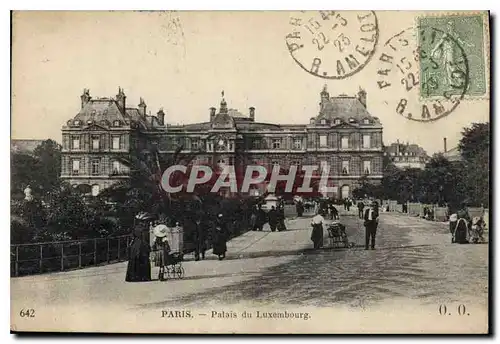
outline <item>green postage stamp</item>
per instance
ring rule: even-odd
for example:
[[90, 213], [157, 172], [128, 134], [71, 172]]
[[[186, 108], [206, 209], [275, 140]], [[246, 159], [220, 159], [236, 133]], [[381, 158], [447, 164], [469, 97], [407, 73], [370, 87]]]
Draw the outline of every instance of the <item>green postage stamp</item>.
[[418, 19], [419, 30], [418, 35], [418, 43], [421, 50], [420, 69], [421, 82], [420, 93], [422, 98], [426, 98], [445, 95], [482, 96], [488, 91], [487, 83], [485, 51], [489, 48], [485, 46], [485, 27], [488, 23], [488, 17], [481, 14], [472, 14], [466, 13], [441, 16], [423, 16]]

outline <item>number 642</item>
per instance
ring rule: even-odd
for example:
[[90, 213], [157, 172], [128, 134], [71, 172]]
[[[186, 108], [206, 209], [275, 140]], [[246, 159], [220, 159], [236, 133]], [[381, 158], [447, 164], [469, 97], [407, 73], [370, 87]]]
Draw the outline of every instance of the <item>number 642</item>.
[[35, 310], [33, 309], [22, 309], [19, 314], [21, 318], [22, 317], [27, 317], [31, 318], [35, 317]]

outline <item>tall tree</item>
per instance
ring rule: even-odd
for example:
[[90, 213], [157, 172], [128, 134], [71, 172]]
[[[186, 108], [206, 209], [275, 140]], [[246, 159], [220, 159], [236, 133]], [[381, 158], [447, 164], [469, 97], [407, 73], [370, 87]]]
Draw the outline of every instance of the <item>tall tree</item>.
[[489, 158], [490, 142], [490, 123], [473, 123], [471, 127], [465, 128], [462, 132], [463, 136], [459, 143], [459, 149], [463, 158], [465, 166], [465, 174], [464, 183], [467, 189], [467, 200], [471, 205], [480, 206], [489, 206], [490, 185], [489, 180], [490, 162]]
[[422, 178], [421, 185], [423, 194], [422, 201], [429, 203], [433, 203], [442, 204], [447, 203], [455, 206], [464, 198], [464, 190], [462, 189], [463, 181], [463, 164], [459, 162], [451, 162], [441, 154], [435, 154], [426, 165], [425, 169], [422, 174]]
[[23, 153], [13, 153], [11, 156], [11, 191], [13, 195], [22, 195], [22, 191], [29, 184], [33, 192], [39, 196], [43, 196], [60, 186], [61, 150], [61, 146], [54, 141], [49, 139], [44, 141], [34, 150], [32, 155]]

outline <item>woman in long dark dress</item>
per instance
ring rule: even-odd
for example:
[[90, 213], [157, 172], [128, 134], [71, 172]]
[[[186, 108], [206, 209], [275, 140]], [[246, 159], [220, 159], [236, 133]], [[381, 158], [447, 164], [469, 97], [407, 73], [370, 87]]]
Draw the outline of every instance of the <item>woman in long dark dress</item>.
[[151, 270], [150, 255], [151, 249], [149, 244], [143, 239], [144, 225], [142, 224], [138, 224], [133, 233], [134, 237], [129, 249], [129, 259], [127, 268], [126, 279], [127, 282], [136, 282], [151, 281]]
[[217, 219], [214, 224], [213, 247], [213, 254], [217, 255], [220, 260], [224, 259], [227, 250], [227, 246], [226, 242], [227, 238], [227, 229], [223, 221], [222, 214], [219, 214]]
[[313, 242], [314, 248], [317, 249], [321, 248], [323, 245], [323, 227], [324, 219], [318, 211], [318, 214], [314, 217], [313, 218], [311, 224], [313, 228], [311, 235], [311, 239]]

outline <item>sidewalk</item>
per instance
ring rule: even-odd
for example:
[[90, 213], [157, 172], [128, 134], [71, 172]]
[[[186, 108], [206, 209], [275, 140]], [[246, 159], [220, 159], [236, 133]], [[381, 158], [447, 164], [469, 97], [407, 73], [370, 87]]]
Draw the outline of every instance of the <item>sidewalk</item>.
[[287, 220], [287, 231], [270, 233], [267, 224], [263, 232], [250, 231], [227, 242], [228, 250], [225, 260], [219, 261], [211, 251], [206, 251], [206, 260], [194, 261], [191, 257], [183, 263], [185, 274], [184, 279], [173, 279], [163, 282], [157, 281], [158, 267], [151, 268], [153, 281], [146, 283], [126, 283], [125, 278], [127, 262], [64, 272], [11, 278], [11, 299], [14, 304], [22, 305], [25, 300], [30, 300], [30, 306], [43, 308], [49, 305], [92, 304], [133, 305], [143, 307], [157, 307], [166, 302], [180, 302], [188, 295], [226, 286], [256, 278], [272, 267], [288, 263], [299, 257], [305, 249], [312, 247], [309, 224], [310, 217]]

